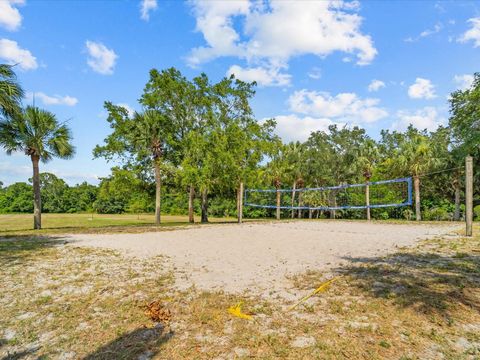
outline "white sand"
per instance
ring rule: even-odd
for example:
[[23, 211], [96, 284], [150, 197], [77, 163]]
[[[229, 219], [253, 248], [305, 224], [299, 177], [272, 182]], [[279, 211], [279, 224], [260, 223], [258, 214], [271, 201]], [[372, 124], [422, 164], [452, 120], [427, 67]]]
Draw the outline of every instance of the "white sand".
[[216, 289], [231, 292], [251, 291], [267, 294], [273, 290], [282, 292], [292, 286], [285, 276], [304, 272], [310, 269], [325, 271], [348, 262], [348, 258], [365, 257], [373, 257], [394, 252], [396, 247], [413, 245], [419, 240], [433, 237], [450, 232], [459, 225], [420, 225], [373, 223], [346, 221], [324, 221], [301, 221], [199, 226], [169, 231], [132, 234], [85, 234], [68, 236], [74, 245], [100, 247], [118, 250], [130, 256], [143, 257], [166, 255], [176, 278], [176, 286], [183, 289], [193, 285], [200, 289]]

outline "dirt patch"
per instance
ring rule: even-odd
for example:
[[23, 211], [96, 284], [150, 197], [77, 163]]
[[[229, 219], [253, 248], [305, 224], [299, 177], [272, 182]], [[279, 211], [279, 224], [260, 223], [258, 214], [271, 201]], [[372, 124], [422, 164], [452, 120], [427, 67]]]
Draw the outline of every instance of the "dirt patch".
[[456, 230], [458, 225], [440, 225], [394, 224], [341, 221], [296, 221], [292, 222], [276, 222], [236, 225], [217, 225], [156, 233], [126, 234], [70, 235], [70, 239], [75, 246], [99, 247], [118, 250], [127, 255], [143, 258], [159, 255], [169, 256], [171, 267], [175, 275], [177, 288], [186, 289], [193, 285], [200, 289], [209, 290], [220, 290], [236, 293], [247, 290], [271, 296], [276, 293], [284, 297], [297, 296], [286, 291], [292, 285], [289, 278], [296, 274], [311, 270], [324, 271], [348, 262], [350, 258], [368, 257], [385, 255], [400, 247], [414, 245], [418, 240], [431, 238]]

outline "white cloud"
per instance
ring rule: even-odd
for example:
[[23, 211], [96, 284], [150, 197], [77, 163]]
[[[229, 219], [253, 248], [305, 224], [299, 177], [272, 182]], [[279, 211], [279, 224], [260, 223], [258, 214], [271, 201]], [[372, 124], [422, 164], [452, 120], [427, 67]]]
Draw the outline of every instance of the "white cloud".
[[[8, 161], [0, 161], [0, 174], [9, 174], [7, 175], [11, 177], [14, 176], [31, 176], [33, 171], [31, 166], [25, 165], [20, 165], [17, 163], [12, 163]], [[26, 181], [27, 179], [23, 180]]]
[[150, 12], [156, 10], [158, 6], [157, 1], [158, 0], [142, 0], [141, 4], [140, 5], [141, 19], [147, 21], [149, 20]]
[[[315, 118], [307, 116], [306, 117], [302, 117], [292, 114], [290, 115], [280, 115], [275, 117], [277, 124], [275, 131], [277, 135], [281, 137], [285, 141], [303, 141], [307, 140], [311, 133], [315, 131], [327, 131], [329, 125], [337, 124], [328, 118]], [[343, 125], [345, 124], [337, 123], [339, 125]]]
[[87, 40], [86, 45], [89, 57], [88, 56], [87, 63], [94, 71], [104, 75], [109, 75], [113, 74], [113, 70], [118, 56], [112, 49], [108, 49], [104, 44], [91, 41]]
[[120, 106], [126, 109], [128, 113], [128, 115], [131, 119], [132, 118], [135, 112], [135, 111], [132, 107], [125, 103], [118, 103], [115, 105]]
[[436, 97], [435, 91], [435, 87], [430, 80], [422, 78], [416, 78], [415, 83], [410, 86], [408, 90], [408, 94], [410, 98], [417, 99], [432, 99]]
[[66, 170], [51, 168], [47, 165], [41, 172], [47, 172], [52, 173], [58, 177], [63, 179], [70, 185], [81, 183], [85, 181], [89, 183], [97, 184], [99, 182], [100, 176], [94, 173], [71, 170], [66, 169]]
[[295, 92], [289, 97], [288, 102], [291, 110], [295, 112], [312, 116], [319, 117], [335, 118], [342, 122], [346, 122], [350, 123], [357, 122], [364, 122], [369, 123], [374, 122], [387, 116], [388, 114], [386, 110], [377, 106], [379, 103], [379, 99], [370, 98], [362, 99], [358, 97], [355, 93], [339, 93], [335, 97], [326, 92], [319, 92], [313, 91], [301, 90]]
[[423, 38], [428, 37], [432, 35], [438, 34], [443, 29], [443, 25], [442, 23], [438, 23], [431, 29], [427, 29], [423, 31], [417, 36], [413, 37], [409, 37], [404, 40], [406, 42], [415, 42]]
[[[203, 34], [207, 46], [193, 48], [187, 60], [190, 66], [195, 66], [219, 57], [232, 56], [244, 59], [250, 67], [267, 64], [270, 69], [288, 68], [288, 62], [292, 57], [310, 54], [323, 58], [337, 51], [356, 55], [358, 65], [365, 65], [371, 62], [377, 54], [371, 38], [359, 31], [363, 19], [356, 13], [358, 6], [349, 2], [339, 1], [304, 1], [300, 7], [297, 1], [273, 0], [266, 2], [242, 0], [232, 1], [210, 1], [192, 0], [196, 20], [196, 30]], [[238, 30], [233, 22], [240, 24]]]
[[417, 128], [421, 130], [426, 129], [430, 131], [434, 131], [441, 125], [446, 125], [446, 119], [440, 116], [436, 108], [432, 107], [425, 107], [422, 109], [420, 109], [413, 112], [409, 111], [402, 110], [397, 112], [397, 118], [399, 119], [392, 124], [392, 129], [395, 130], [404, 131], [410, 124]]
[[454, 78], [454, 83], [456, 84], [457, 88], [461, 90], [465, 90], [469, 89], [472, 85], [474, 80], [474, 76], [469, 74], [464, 74], [462, 75], [455, 75]]
[[368, 91], [371, 92], [375, 92], [381, 89], [382, 88], [386, 87], [385, 83], [384, 82], [380, 80], [375, 79], [373, 80], [372, 80], [368, 87]]
[[291, 75], [285, 73], [281, 73], [279, 68], [269, 68], [259, 67], [243, 68], [238, 65], [234, 65], [229, 68], [226, 75], [229, 76], [232, 74], [234, 74], [236, 78], [247, 82], [251, 82], [256, 81], [259, 86], [287, 86], [290, 82]]
[[414, 37], [409, 37], [404, 40], [406, 42], [415, 42], [421, 39], [422, 38], [428, 37], [435, 34], [439, 33], [443, 28], [443, 27], [442, 23], [437, 23], [433, 28], [422, 31], [418, 36]]
[[36, 59], [29, 50], [24, 49], [20, 48], [17, 42], [7, 39], [0, 39], [0, 58], [4, 60], [7, 63], [12, 65], [17, 64], [21, 69], [26, 70], [32, 70], [37, 68], [38, 66]]
[[78, 103], [78, 99], [67, 95], [65, 96], [56, 95], [50, 96], [42, 92], [28, 92], [27, 95], [27, 101], [32, 101], [33, 99], [37, 100], [38, 99], [42, 101], [44, 105], [57, 105], [74, 106]]
[[474, 43], [474, 47], [480, 47], [480, 17], [476, 17], [478, 18], [470, 18], [467, 22], [471, 24], [471, 28], [464, 33], [457, 39], [458, 41], [463, 43], [471, 41], [475, 42]]
[[321, 69], [317, 67], [313, 67], [309, 73], [308, 74], [309, 77], [313, 79], [317, 80], [321, 78]]
[[419, 36], [422, 37], [427, 37], [437, 33], [441, 31], [443, 27], [442, 24], [436, 24], [433, 29], [427, 29], [421, 32]]
[[16, 6], [25, 4], [25, 0], [2, 0], [0, 3], [0, 25], [4, 28], [9, 31], [15, 31], [19, 29], [22, 21], [22, 17], [19, 11]]

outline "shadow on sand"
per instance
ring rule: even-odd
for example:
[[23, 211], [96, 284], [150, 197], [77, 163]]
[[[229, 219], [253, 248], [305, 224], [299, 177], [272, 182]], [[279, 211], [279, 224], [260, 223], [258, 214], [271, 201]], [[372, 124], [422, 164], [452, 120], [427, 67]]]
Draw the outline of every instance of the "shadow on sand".
[[4, 266], [8, 265], [9, 263], [21, 261], [25, 260], [46, 249], [63, 245], [67, 243], [66, 238], [59, 236], [22, 236], [19, 235], [15, 236], [0, 236], [0, 263]]
[[343, 258], [351, 263], [347, 266], [337, 269], [338, 272], [353, 278], [351, 285], [356, 286], [375, 297], [393, 300], [396, 305], [404, 307], [411, 307], [422, 313], [436, 313], [448, 319], [451, 305], [459, 303], [480, 312], [480, 257], [476, 255], [460, 253], [450, 255], [430, 253], [419, 254], [405, 253], [397, 253], [387, 257], [359, 258]]
[[137, 359], [143, 357], [147, 359], [159, 353], [159, 347], [170, 339], [175, 334], [171, 331], [166, 331], [164, 327], [160, 324], [153, 328], [140, 328], [125, 334], [119, 337], [107, 344], [99, 348], [82, 359], [85, 360], [118, 360]]

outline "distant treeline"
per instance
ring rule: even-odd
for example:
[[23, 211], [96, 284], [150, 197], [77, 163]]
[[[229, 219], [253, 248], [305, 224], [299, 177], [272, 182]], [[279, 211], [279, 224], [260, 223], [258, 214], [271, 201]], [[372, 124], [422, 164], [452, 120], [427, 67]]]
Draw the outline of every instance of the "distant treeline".
[[[85, 182], [70, 187], [65, 181], [50, 173], [41, 173], [42, 212], [49, 213], [68, 213], [89, 212], [119, 214], [124, 213], [144, 213], [155, 212], [155, 185], [138, 178], [138, 174], [133, 171], [113, 167], [111, 176], [102, 179], [98, 186], [89, 184]], [[27, 182], [18, 182], [5, 187], [0, 183], [0, 213], [31, 213], [33, 209], [33, 192], [31, 181]], [[162, 210], [169, 214], [187, 214], [188, 210], [187, 206], [188, 194], [179, 192], [171, 186], [167, 186], [162, 202]], [[236, 216], [235, 198], [219, 195], [212, 197], [209, 212], [212, 216]], [[200, 204], [195, 201], [195, 213], [200, 213]]]
[[[47, 161], [53, 157], [72, 158], [71, 132], [50, 113], [31, 107], [8, 114], [0, 124], [0, 143], [8, 153], [23, 152], [31, 155], [35, 181], [14, 184], [0, 189], [0, 212], [33, 212], [32, 197], [36, 199], [38, 229], [40, 224], [39, 200], [43, 212], [156, 213], [155, 222], [161, 224], [160, 214], [189, 214], [189, 220], [193, 222], [193, 213], [201, 215], [202, 222], [208, 222], [208, 216], [236, 216], [242, 188], [276, 189], [268, 203], [272, 209], [244, 207], [244, 217], [273, 217], [279, 204], [281, 190], [353, 184], [366, 184], [379, 180], [413, 177], [414, 206], [372, 209], [371, 216], [376, 219], [459, 220], [463, 217], [465, 179], [464, 166], [466, 156], [473, 156], [474, 168], [480, 169], [480, 73], [476, 73], [470, 88], [453, 92], [449, 99], [450, 114], [448, 123], [431, 131], [410, 126], [401, 130], [382, 130], [378, 139], [371, 138], [365, 130], [356, 126], [329, 126], [326, 131], [313, 131], [305, 141], [285, 143], [275, 132], [275, 118], [258, 122], [249, 103], [255, 95], [255, 83], [245, 83], [231, 76], [213, 84], [205, 73], [189, 80], [176, 69], [159, 70], [153, 69], [139, 101], [142, 111], [132, 114], [125, 108], [107, 101], [105, 107], [112, 132], [92, 151], [95, 157], [121, 161], [122, 166], [113, 168], [110, 176], [102, 179], [97, 187], [86, 183], [70, 187], [61, 179], [47, 172], [39, 175], [38, 164], [40, 160]], [[281, 217], [365, 218], [369, 214], [365, 210], [307, 211], [296, 212], [284, 209]], [[340, 200], [345, 206], [352, 206], [352, 198], [341, 198], [333, 191], [322, 198], [315, 195], [309, 199], [312, 208], [338, 208]], [[378, 204], [384, 204], [395, 198], [394, 188], [387, 188], [379, 194], [375, 194]], [[302, 207], [302, 199], [298, 191], [292, 191], [285, 200], [287, 206]], [[474, 204], [480, 204], [480, 172], [474, 171]], [[44, 128], [53, 129], [50, 140], [46, 142], [42, 132]], [[6, 78], [15, 79], [8, 65]], [[41, 131], [33, 131], [40, 124]], [[33, 196], [32, 183], [37, 195]], [[364, 199], [363, 192], [357, 198]]]

